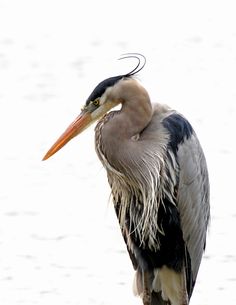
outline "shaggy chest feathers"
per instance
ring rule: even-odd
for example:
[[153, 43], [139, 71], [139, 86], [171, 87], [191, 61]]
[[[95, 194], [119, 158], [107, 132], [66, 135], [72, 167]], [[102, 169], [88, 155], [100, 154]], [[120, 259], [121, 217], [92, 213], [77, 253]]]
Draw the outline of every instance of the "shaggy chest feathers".
[[[123, 235], [130, 250], [134, 247], [134, 243], [138, 248], [147, 248], [155, 252], [160, 249], [160, 239], [166, 234], [164, 230], [165, 222], [169, 222], [164, 216], [172, 206], [176, 209], [176, 193], [178, 185], [178, 166], [174, 152], [171, 150], [166, 149], [170, 138], [168, 133], [160, 121], [159, 125], [154, 127], [150, 124], [147, 138], [145, 130], [134, 138], [119, 143], [119, 139], [115, 139], [117, 149], [121, 145], [125, 153], [121, 153], [119, 149], [113, 150], [114, 142], [108, 143], [103, 140], [103, 130], [104, 126], [110, 117], [108, 115], [98, 124], [95, 130], [96, 151], [103, 165], [106, 169], [116, 212]], [[152, 136], [152, 129], [156, 133], [156, 128], [160, 129], [159, 136], [155, 141], [149, 141]], [[137, 154], [132, 154], [128, 151], [140, 152]], [[152, 142], [151, 148], [147, 143]]]

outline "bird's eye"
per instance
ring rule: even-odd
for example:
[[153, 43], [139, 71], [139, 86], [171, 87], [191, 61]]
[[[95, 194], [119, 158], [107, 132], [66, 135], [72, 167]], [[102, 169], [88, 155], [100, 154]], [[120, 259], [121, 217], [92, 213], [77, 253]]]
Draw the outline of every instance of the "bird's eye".
[[94, 107], [95, 106], [98, 106], [99, 104], [99, 99], [95, 99], [93, 102]]

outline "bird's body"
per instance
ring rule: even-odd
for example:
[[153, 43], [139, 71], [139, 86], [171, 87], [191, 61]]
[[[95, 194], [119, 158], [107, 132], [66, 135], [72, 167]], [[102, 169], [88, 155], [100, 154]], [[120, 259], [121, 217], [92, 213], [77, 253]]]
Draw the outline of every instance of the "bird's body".
[[[191, 125], [183, 116], [166, 106], [159, 104], [152, 105], [147, 91], [132, 77], [133, 70], [129, 75], [115, 77], [105, 80], [97, 86], [88, 99], [82, 114], [88, 124], [88, 113], [100, 119], [95, 129], [95, 143], [97, 153], [106, 171], [111, 189], [115, 209], [126, 245], [136, 273], [134, 284], [134, 292], [142, 297], [144, 305], [170, 304], [175, 305], [187, 305], [193, 290], [205, 245], [207, 228], [209, 216], [209, 185], [207, 168], [205, 159], [201, 146]], [[46, 158], [59, 149], [76, 134], [85, 128], [79, 116], [56, 143], [45, 157]], [[102, 114], [119, 103], [123, 104], [120, 110], [110, 112], [103, 117]], [[71, 137], [71, 128], [74, 132]], [[100, 112], [105, 107], [106, 111]]]
[[[163, 292], [163, 298], [168, 300], [172, 297], [173, 304], [186, 304], [192, 292], [201, 258], [205, 245], [206, 229], [208, 214], [208, 193], [200, 187], [208, 183], [206, 164], [202, 149], [190, 124], [184, 117], [166, 106], [158, 104], [152, 106], [147, 98], [147, 94], [134, 79], [123, 81], [119, 86], [119, 90], [126, 92], [125, 87], [129, 87], [129, 95], [132, 87], [136, 95], [138, 87], [141, 92], [137, 96], [129, 97], [124, 109], [108, 113], [98, 124], [95, 131], [97, 153], [107, 172], [112, 192], [115, 209], [126, 244], [134, 267], [137, 271], [136, 293], [142, 295], [144, 290], [142, 270], [146, 272], [149, 280], [148, 285], [151, 291], [161, 291], [161, 286], [168, 286], [171, 281], [170, 277], [176, 277], [179, 286], [170, 288], [187, 290], [188, 294], [183, 294], [183, 300], [179, 297], [171, 296], [169, 291]], [[166, 283], [159, 275], [160, 271], [168, 274]], [[138, 120], [137, 128], [132, 131], [129, 125], [133, 126], [133, 119]], [[188, 249], [190, 245], [194, 249], [191, 254]], [[114, 134], [115, 128], [115, 137], [110, 137], [109, 133]], [[144, 100], [147, 104], [143, 108]], [[191, 194], [187, 189], [191, 187]], [[191, 234], [191, 241], [187, 236]], [[192, 210], [190, 216], [188, 210]], [[199, 226], [201, 219], [203, 223]]]

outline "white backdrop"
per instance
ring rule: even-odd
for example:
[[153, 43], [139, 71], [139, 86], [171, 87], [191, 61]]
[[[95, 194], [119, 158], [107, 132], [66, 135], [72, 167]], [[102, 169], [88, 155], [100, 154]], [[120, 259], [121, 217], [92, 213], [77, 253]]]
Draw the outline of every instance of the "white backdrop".
[[96, 84], [105, 78], [129, 71], [133, 67], [134, 61], [116, 61], [120, 54], [128, 52], [141, 52], [147, 57], [146, 67], [139, 75], [139, 79], [148, 90], [153, 101], [164, 102], [183, 113], [191, 122], [198, 134], [207, 157], [211, 181], [212, 217], [206, 251], [190, 305], [235, 304], [236, 260], [235, 232], [236, 228], [235, 179], [235, 169], [236, 71], [236, 27], [234, 1], [106, 1], [0, 0], [0, 249], [0, 304], [7, 305], [91, 304], [98, 305], [142, 304], [132, 294], [133, 271], [109, 199], [109, 192], [105, 172], [94, 152], [93, 127], [74, 140], [48, 161], [40, 162], [43, 155], [79, 112], [81, 107]]

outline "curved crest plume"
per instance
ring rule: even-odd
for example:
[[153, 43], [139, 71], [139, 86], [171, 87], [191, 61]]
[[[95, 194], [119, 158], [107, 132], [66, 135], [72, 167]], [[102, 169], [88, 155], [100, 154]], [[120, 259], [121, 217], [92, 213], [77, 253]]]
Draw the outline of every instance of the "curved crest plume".
[[138, 60], [138, 63], [134, 69], [127, 73], [122, 76], [127, 77], [128, 77], [132, 76], [136, 74], [143, 69], [146, 63], [146, 57], [143, 55], [139, 53], [123, 53], [119, 59], [120, 60], [132, 58], [134, 58]]

